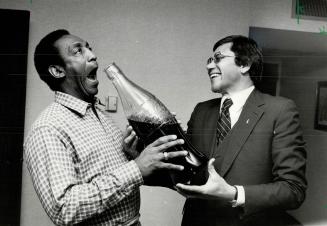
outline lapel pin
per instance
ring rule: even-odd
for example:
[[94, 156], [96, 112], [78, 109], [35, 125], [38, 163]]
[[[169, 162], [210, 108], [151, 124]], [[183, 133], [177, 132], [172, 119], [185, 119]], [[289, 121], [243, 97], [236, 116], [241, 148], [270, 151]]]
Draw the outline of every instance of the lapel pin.
[[246, 124], [250, 123], [249, 122], [249, 119], [247, 119]]

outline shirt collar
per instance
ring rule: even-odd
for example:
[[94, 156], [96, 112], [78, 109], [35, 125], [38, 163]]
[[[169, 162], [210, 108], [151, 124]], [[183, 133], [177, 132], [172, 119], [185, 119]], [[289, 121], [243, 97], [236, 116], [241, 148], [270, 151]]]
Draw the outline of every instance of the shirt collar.
[[[85, 115], [88, 108], [91, 107], [91, 103], [84, 101], [73, 96], [59, 91], [56, 91], [55, 94], [55, 102], [60, 104], [70, 109], [75, 111], [84, 116]], [[99, 103], [99, 99], [95, 97], [95, 104], [97, 104]]]
[[233, 109], [236, 111], [237, 111], [243, 107], [247, 99], [251, 93], [254, 89], [255, 88], [253, 85], [243, 90], [230, 94], [224, 94], [221, 101], [221, 106], [225, 99], [230, 98], [232, 99], [233, 103], [234, 104], [230, 107]]

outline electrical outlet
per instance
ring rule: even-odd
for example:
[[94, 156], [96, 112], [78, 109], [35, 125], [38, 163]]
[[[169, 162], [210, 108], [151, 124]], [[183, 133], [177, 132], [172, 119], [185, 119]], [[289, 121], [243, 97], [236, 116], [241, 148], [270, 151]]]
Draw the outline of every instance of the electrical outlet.
[[107, 97], [106, 98], [106, 111], [113, 112], [117, 112], [118, 98], [117, 96], [109, 96]]

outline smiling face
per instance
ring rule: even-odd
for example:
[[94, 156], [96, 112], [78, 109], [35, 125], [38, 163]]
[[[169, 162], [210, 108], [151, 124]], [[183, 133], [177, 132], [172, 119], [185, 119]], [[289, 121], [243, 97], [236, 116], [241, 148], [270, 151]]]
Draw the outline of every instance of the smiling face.
[[72, 35], [66, 35], [58, 39], [54, 44], [63, 60], [64, 64], [63, 72], [65, 77], [65, 79], [62, 85], [62, 91], [82, 100], [89, 102], [93, 101], [94, 97], [98, 92], [98, 82], [96, 73], [98, 68], [97, 59], [92, 50], [87, 42], [76, 36]]
[[214, 54], [219, 60], [219, 62], [215, 61], [208, 62], [207, 67], [208, 74], [210, 78], [211, 84], [211, 91], [219, 93], [230, 93], [241, 89], [243, 77], [241, 71], [241, 67], [235, 64], [235, 53], [231, 49], [232, 43], [231, 42], [220, 45], [215, 51]]

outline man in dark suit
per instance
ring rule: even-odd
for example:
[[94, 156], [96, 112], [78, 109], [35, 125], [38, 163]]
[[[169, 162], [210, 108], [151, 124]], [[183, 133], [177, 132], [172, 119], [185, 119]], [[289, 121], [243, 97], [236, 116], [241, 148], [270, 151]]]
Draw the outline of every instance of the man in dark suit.
[[207, 169], [195, 176], [195, 183], [208, 180], [205, 184], [201, 186], [176, 184], [177, 190], [187, 198], [184, 208], [182, 226], [260, 225], [265, 226], [300, 225], [297, 221], [285, 212], [288, 210], [298, 208], [304, 200], [307, 183], [305, 178], [306, 154], [299, 119], [299, 114], [293, 101], [280, 97], [275, 97], [259, 92], [255, 87], [256, 78], [260, 77], [262, 70], [262, 54], [254, 40], [241, 36], [229, 36], [215, 43], [213, 48], [214, 56], [208, 59], [207, 68], [211, 83], [212, 92], [222, 93], [222, 98], [214, 99], [200, 103], [196, 106], [188, 123], [188, 133], [191, 141], [198, 150], [203, 152], [210, 160]]

